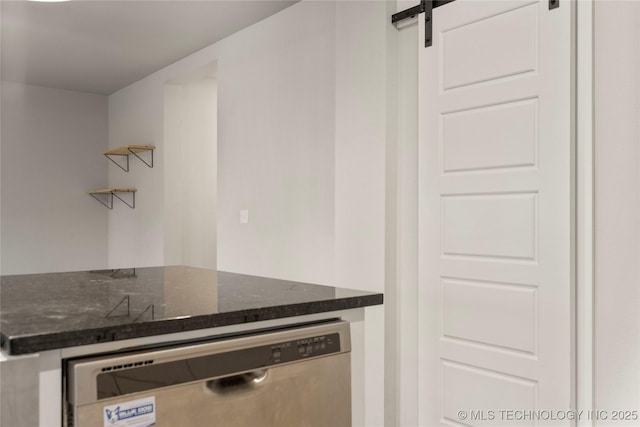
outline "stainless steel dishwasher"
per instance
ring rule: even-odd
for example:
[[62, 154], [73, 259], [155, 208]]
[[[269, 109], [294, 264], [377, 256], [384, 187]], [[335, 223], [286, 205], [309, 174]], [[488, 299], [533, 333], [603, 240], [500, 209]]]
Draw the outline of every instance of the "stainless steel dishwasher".
[[70, 427], [142, 427], [152, 425], [164, 427], [242, 426], [246, 427], [289, 426], [339, 427], [351, 425], [350, 329], [348, 322], [336, 321], [197, 343], [66, 361], [66, 424]]

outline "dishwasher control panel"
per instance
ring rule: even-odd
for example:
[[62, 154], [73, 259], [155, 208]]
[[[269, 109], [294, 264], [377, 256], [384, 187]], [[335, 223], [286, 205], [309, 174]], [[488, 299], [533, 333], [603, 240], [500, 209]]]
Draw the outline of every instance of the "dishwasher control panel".
[[339, 334], [335, 333], [333, 334], [323, 335], [276, 344], [271, 346], [271, 354], [273, 363], [280, 363], [291, 362], [315, 356], [320, 356], [340, 352], [340, 343]]

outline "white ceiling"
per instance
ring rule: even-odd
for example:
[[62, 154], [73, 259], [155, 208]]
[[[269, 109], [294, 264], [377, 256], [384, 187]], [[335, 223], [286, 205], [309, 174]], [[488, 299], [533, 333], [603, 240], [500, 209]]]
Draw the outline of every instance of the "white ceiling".
[[3, 80], [108, 95], [182, 58], [282, 10], [298, 0], [202, 0], [198, 1], [182, 0], [129, 0], [123, 1], [79, 0], [57, 3], [47, 3], [27, 1], [0, 0], [1, 48], [1, 71]]

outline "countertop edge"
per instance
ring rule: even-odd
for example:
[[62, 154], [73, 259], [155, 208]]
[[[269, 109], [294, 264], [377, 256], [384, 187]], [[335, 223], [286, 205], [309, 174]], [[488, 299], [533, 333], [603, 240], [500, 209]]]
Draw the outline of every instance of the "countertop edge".
[[367, 295], [265, 307], [229, 312], [195, 316], [185, 318], [161, 320], [141, 323], [86, 329], [84, 330], [14, 337], [1, 334], [3, 351], [12, 356], [24, 355], [43, 351], [153, 336], [226, 326], [250, 323], [283, 318], [291, 318], [311, 314], [361, 308], [383, 304], [383, 293], [376, 293]]

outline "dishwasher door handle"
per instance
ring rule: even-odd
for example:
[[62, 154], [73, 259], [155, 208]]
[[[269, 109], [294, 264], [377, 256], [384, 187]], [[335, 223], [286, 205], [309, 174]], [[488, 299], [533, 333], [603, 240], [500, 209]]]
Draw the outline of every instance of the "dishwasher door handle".
[[206, 382], [206, 387], [213, 392], [219, 394], [223, 394], [255, 388], [264, 383], [268, 376], [268, 370], [264, 369], [244, 373], [210, 380]]

